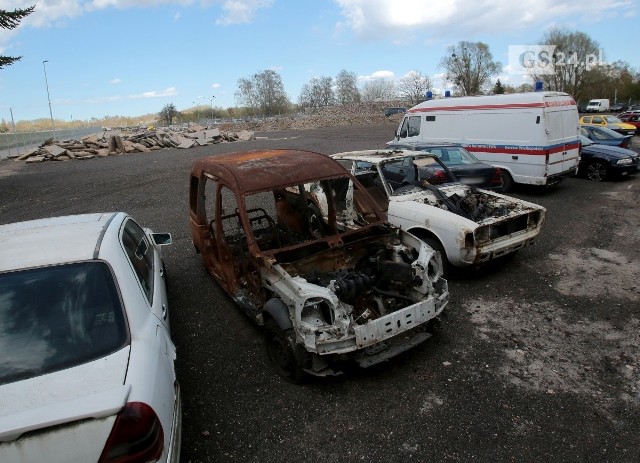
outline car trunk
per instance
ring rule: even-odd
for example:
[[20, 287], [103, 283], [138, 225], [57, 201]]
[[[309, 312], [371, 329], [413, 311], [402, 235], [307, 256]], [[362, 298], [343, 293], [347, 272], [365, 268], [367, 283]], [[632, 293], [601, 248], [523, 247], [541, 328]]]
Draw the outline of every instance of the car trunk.
[[130, 345], [108, 356], [71, 368], [7, 384], [2, 386], [2, 419], [0, 423], [0, 452], [7, 461], [40, 461], [55, 462], [82, 461], [97, 461], [113, 426], [116, 415], [126, 402], [131, 386], [123, 386], [129, 358]]

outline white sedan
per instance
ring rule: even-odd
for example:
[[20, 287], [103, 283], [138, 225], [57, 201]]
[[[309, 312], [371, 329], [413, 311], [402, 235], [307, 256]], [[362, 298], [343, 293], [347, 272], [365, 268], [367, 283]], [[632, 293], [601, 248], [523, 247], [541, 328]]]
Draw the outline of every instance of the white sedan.
[[176, 354], [170, 335], [164, 268], [160, 246], [171, 243], [171, 236], [144, 229], [124, 212], [89, 214], [43, 219], [0, 226], [0, 462], [119, 462], [180, 461], [181, 409], [180, 392], [174, 369]]

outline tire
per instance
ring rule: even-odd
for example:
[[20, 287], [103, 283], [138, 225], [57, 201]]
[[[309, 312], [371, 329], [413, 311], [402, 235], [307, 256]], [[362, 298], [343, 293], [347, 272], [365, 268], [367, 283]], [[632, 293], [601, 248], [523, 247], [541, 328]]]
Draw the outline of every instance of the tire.
[[513, 180], [511, 176], [505, 169], [501, 170], [501, 175], [503, 183], [502, 192], [505, 193], [512, 191], [513, 187]]
[[302, 348], [295, 343], [295, 337], [292, 329], [281, 330], [275, 320], [270, 318], [265, 324], [265, 346], [270, 363], [278, 375], [287, 381], [296, 384], [302, 383], [306, 379], [306, 374], [303, 369], [304, 359], [304, 352]]
[[443, 269], [443, 277], [446, 279], [453, 275], [454, 271], [454, 267], [450, 263], [448, 259], [445, 251], [443, 247], [440, 242], [436, 239], [429, 237], [423, 239], [423, 241], [430, 246], [434, 250], [439, 252], [441, 257]]
[[602, 161], [596, 160], [591, 162], [586, 166], [585, 171], [586, 177], [590, 180], [599, 182], [603, 181], [607, 178], [608, 174], [608, 167], [606, 163]]

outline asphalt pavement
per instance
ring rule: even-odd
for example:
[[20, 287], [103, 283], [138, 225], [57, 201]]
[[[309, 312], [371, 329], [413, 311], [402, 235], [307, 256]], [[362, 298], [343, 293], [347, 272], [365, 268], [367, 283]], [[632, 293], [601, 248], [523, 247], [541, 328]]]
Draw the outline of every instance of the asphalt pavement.
[[574, 177], [547, 191], [520, 187], [512, 195], [547, 207], [547, 221], [536, 245], [524, 249], [502, 266], [469, 270], [450, 281], [449, 319], [440, 332], [426, 343], [382, 365], [296, 386], [281, 380], [268, 365], [260, 330], [247, 319], [208, 275], [192, 245], [188, 222], [188, 182], [192, 162], [202, 156], [265, 148], [306, 149], [326, 153], [380, 147], [392, 137], [396, 124], [260, 133], [255, 141], [72, 161], [28, 164], [6, 160], [0, 161], [0, 223], [87, 212], [124, 210], [153, 231], [173, 233], [173, 244], [165, 249], [173, 337], [178, 350], [177, 369], [183, 396], [182, 462], [405, 462], [409, 461], [640, 462], [640, 216], [639, 201], [640, 177], [600, 183]]

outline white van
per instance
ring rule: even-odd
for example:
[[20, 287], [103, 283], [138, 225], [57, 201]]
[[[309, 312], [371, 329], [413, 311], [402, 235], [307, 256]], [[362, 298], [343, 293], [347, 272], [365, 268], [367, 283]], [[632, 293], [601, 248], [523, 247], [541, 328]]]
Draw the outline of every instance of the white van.
[[575, 101], [569, 94], [561, 92], [532, 92], [524, 93], [484, 96], [445, 98], [425, 101], [408, 110], [397, 131], [395, 139], [387, 144], [422, 142], [449, 142], [460, 143], [482, 161], [501, 168], [504, 184], [504, 191], [509, 191], [514, 182], [542, 186], [557, 183], [565, 176], [575, 173], [579, 161], [578, 112]]
[[585, 112], [608, 112], [610, 109], [610, 103], [609, 99], [591, 99], [585, 109]]

